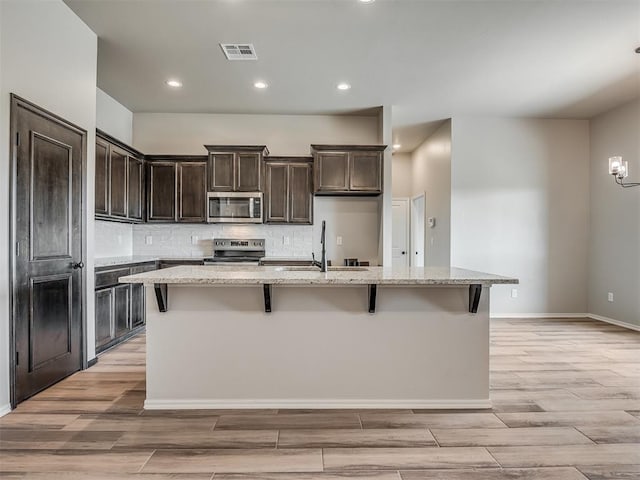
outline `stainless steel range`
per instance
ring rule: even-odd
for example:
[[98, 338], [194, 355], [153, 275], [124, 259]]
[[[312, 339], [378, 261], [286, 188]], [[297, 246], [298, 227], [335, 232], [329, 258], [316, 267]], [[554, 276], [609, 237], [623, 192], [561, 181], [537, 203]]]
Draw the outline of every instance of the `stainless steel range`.
[[240, 264], [245, 264], [258, 265], [260, 259], [265, 256], [265, 239], [214, 239], [213, 244], [213, 257], [205, 258], [205, 265]]

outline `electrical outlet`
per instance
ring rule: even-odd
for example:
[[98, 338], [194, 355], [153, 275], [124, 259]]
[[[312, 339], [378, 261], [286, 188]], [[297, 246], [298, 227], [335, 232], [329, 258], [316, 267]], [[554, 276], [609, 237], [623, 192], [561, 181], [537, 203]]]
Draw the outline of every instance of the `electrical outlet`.
[[199, 237], [195, 235], [191, 236], [191, 244], [193, 245], [197, 245], [198, 243]]
[[153, 239], [151, 235], [149, 235], [145, 237], [145, 244], [148, 245], [152, 245], [153, 241]]
[[614, 294], [612, 292], [608, 292], [607, 297], [608, 302], [614, 302]]
[[285, 235], [284, 237], [283, 235], [283, 245], [290, 245], [290, 237]]
[[123, 238], [122, 235], [118, 235], [117, 238], [119, 246], [120, 244], [121, 246], [123, 242]]
[[430, 237], [430, 245], [433, 246], [434, 244], [434, 237]]
[[337, 236], [336, 239], [336, 243], [339, 247], [340, 246], [343, 244], [343, 237], [341, 236]]
[[514, 298], [518, 298], [518, 290], [517, 288], [513, 288], [511, 291], [511, 297]]

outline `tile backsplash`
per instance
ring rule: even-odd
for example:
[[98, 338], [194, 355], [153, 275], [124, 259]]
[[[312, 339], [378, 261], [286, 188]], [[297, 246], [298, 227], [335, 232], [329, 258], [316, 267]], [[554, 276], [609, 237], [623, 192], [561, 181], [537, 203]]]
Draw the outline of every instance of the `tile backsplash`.
[[95, 241], [94, 254], [96, 258], [112, 257], [119, 256], [127, 256], [132, 255], [133, 237], [133, 226], [130, 224], [96, 220], [95, 223]]
[[182, 258], [211, 256], [213, 248], [213, 238], [265, 238], [266, 256], [310, 257], [313, 250], [313, 226], [279, 225], [226, 225], [214, 224], [206, 225], [186, 224], [182, 225], [172, 224], [163, 225], [157, 224], [146, 224], [142, 225], [133, 225], [132, 254], [137, 255], [147, 255], [158, 256], [167, 258], [174, 257]]

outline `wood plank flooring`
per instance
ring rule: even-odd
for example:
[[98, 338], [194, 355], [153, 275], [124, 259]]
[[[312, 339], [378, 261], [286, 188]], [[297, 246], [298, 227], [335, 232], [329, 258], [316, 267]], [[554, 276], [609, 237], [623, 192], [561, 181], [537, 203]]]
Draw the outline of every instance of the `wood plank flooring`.
[[536, 319], [528, 320], [491, 320], [491, 373], [493, 409], [469, 411], [367, 410], [143, 411], [145, 391], [145, 338], [143, 334], [102, 355], [97, 366], [76, 374], [22, 404], [0, 420], [0, 479], [120, 480], [134, 478], [142, 480], [339, 480], [358, 479], [393, 480], [600, 480], [640, 479], [640, 333], [589, 320]]

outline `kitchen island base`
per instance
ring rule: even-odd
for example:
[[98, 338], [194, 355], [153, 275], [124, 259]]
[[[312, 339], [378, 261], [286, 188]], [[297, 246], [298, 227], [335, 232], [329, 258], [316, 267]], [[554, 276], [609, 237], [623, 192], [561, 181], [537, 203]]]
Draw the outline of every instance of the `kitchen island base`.
[[477, 312], [469, 313], [469, 286], [377, 286], [376, 313], [369, 314], [368, 285], [272, 285], [271, 313], [266, 313], [262, 285], [217, 286], [171, 285], [167, 293], [167, 312], [159, 312], [154, 286], [147, 284], [147, 388], [146, 409], [229, 409], [262, 408], [274, 409], [393, 408], [489, 408], [489, 285], [484, 285]]

